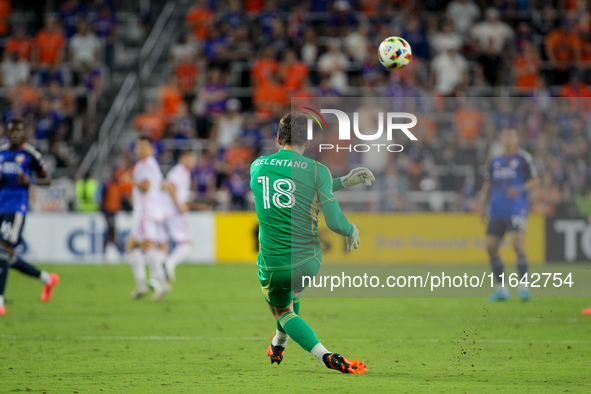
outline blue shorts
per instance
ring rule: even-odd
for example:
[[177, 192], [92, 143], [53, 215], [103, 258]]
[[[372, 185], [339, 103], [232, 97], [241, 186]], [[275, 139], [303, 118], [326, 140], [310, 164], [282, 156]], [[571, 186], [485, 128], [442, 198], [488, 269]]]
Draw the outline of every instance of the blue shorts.
[[510, 218], [496, 219], [490, 219], [487, 228], [486, 235], [493, 235], [498, 237], [503, 238], [506, 232], [514, 232], [525, 233], [527, 226], [527, 217], [523, 216], [515, 215]]
[[20, 242], [25, 220], [25, 214], [21, 212], [16, 212], [14, 213], [0, 213], [0, 240], [5, 242], [9, 244], [13, 247], [16, 247]]

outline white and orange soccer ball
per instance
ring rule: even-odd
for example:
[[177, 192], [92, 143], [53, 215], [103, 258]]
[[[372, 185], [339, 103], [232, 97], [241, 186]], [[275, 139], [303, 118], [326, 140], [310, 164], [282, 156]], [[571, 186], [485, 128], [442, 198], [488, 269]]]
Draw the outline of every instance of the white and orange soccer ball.
[[411, 48], [407, 41], [400, 37], [393, 36], [387, 38], [382, 41], [378, 49], [378, 57], [381, 64], [388, 69], [398, 69], [407, 65], [410, 61], [412, 54]]

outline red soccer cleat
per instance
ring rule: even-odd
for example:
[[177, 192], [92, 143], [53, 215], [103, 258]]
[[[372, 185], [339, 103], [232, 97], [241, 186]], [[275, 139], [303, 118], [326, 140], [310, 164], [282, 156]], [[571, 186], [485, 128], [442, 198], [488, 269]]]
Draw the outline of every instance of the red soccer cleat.
[[6, 310], [4, 306], [0, 306], [0, 316], [4, 316], [6, 314]]
[[46, 285], [44, 285], [43, 291], [41, 297], [41, 302], [45, 303], [49, 301], [50, 300], [52, 295], [52, 291], [54, 287], [59, 281], [59, 276], [56, 274], [50, 274], [50, 283]]
[[581, 315], [584, 315], [591, 316], [591, 308], [585, 308], [587, 309], [583, 309], [581, 313], [583, 314]]

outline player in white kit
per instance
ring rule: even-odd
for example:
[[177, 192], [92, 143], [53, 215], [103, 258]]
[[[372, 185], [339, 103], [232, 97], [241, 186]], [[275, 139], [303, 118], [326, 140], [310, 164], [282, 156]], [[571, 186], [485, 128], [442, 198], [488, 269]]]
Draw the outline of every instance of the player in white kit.
[[149, 264], [150, 272], [149, 286], [154, 290], [154, 300], [161, 299], [167, 288], [164, 275], [163, 263], [166, 255], [157, 246], [162, 229], [164, 214], [161, 202], [162, 186], [163, 177], [159, 166], [153, 155], [152, 141], [147, 137], [141, 137], [136, 141], [135, 150], [137, 161], [133, 173], [133, 227], [126, 244], [126, 250], [129, 255], [136, 283], [136, 289], [129, 295], [133, 299], [138, 299], [147, 293], [145, 262]]
[[191, 151], [184, 151], [180, 156], [177, 164], [168, 172], [163, 188], [164, 228], [169, 238], [173, 240], [176, 245], [167, 259], [164, 266], [167, 278], [172, 282], [175, 280], [175, 267], [184, 260], [192, 250], [191, 231], [186, 217], [186, 213], [189, 209], [189, 200], [191, 188], [191, 173], [195, 168], [197, 164], [197, 157], [195, 153]]

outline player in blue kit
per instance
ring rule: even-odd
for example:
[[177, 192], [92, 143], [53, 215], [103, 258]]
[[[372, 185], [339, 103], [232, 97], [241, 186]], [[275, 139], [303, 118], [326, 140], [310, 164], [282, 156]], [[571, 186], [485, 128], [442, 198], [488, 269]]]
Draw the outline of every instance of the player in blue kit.
[[14, 249], [20, 242], [26, 214], [28, 210], [29, 190], [32, 175], [35, 173], [38, 185], [50, 185], [51, 179], [41, 155], [33, 146], [27, 143], [24, 124], [22, 120], [14, 119], [7, 123], [8, 144], [0, 146], [0, 315], [5, 315], [4, 294], [9, 267], [16, 269], [27, 275], [40, 279], [44, 286], [41, 301], [46, 302], [50, 299], [53, 288], [59, 280], [58, 275], [45, 272], [26, 262], [16, 254]]
[[[505, 287], [501, 287], [501, 276], [503, 272], [503, 263], [499, 254], [499, 250], [504, 234], [508, 232], [514, 249], [518, 257], [517, 264], [520, 279], [527, 275], [528, 269], [528, 262], [524, 243], [529, 207], [529, 194], [539, 186], [540, 181], [531, 155], [525, 151], [519, 148], [519, 138], [515, 129], [504, 129], [500, 135], [500, 141], [504, 148], [504, 155], [491, 159], [488, 164], [481, 195], [481, 216], [483, 220], [488, 220], [486, 243], [492, 269], [498, 284], [491, 298], [491, 301], [506, 300], [510, 298], [506, 279]], [[530, 300], [529, 288], [519, 285], [519, 295], [522, 300]]]

